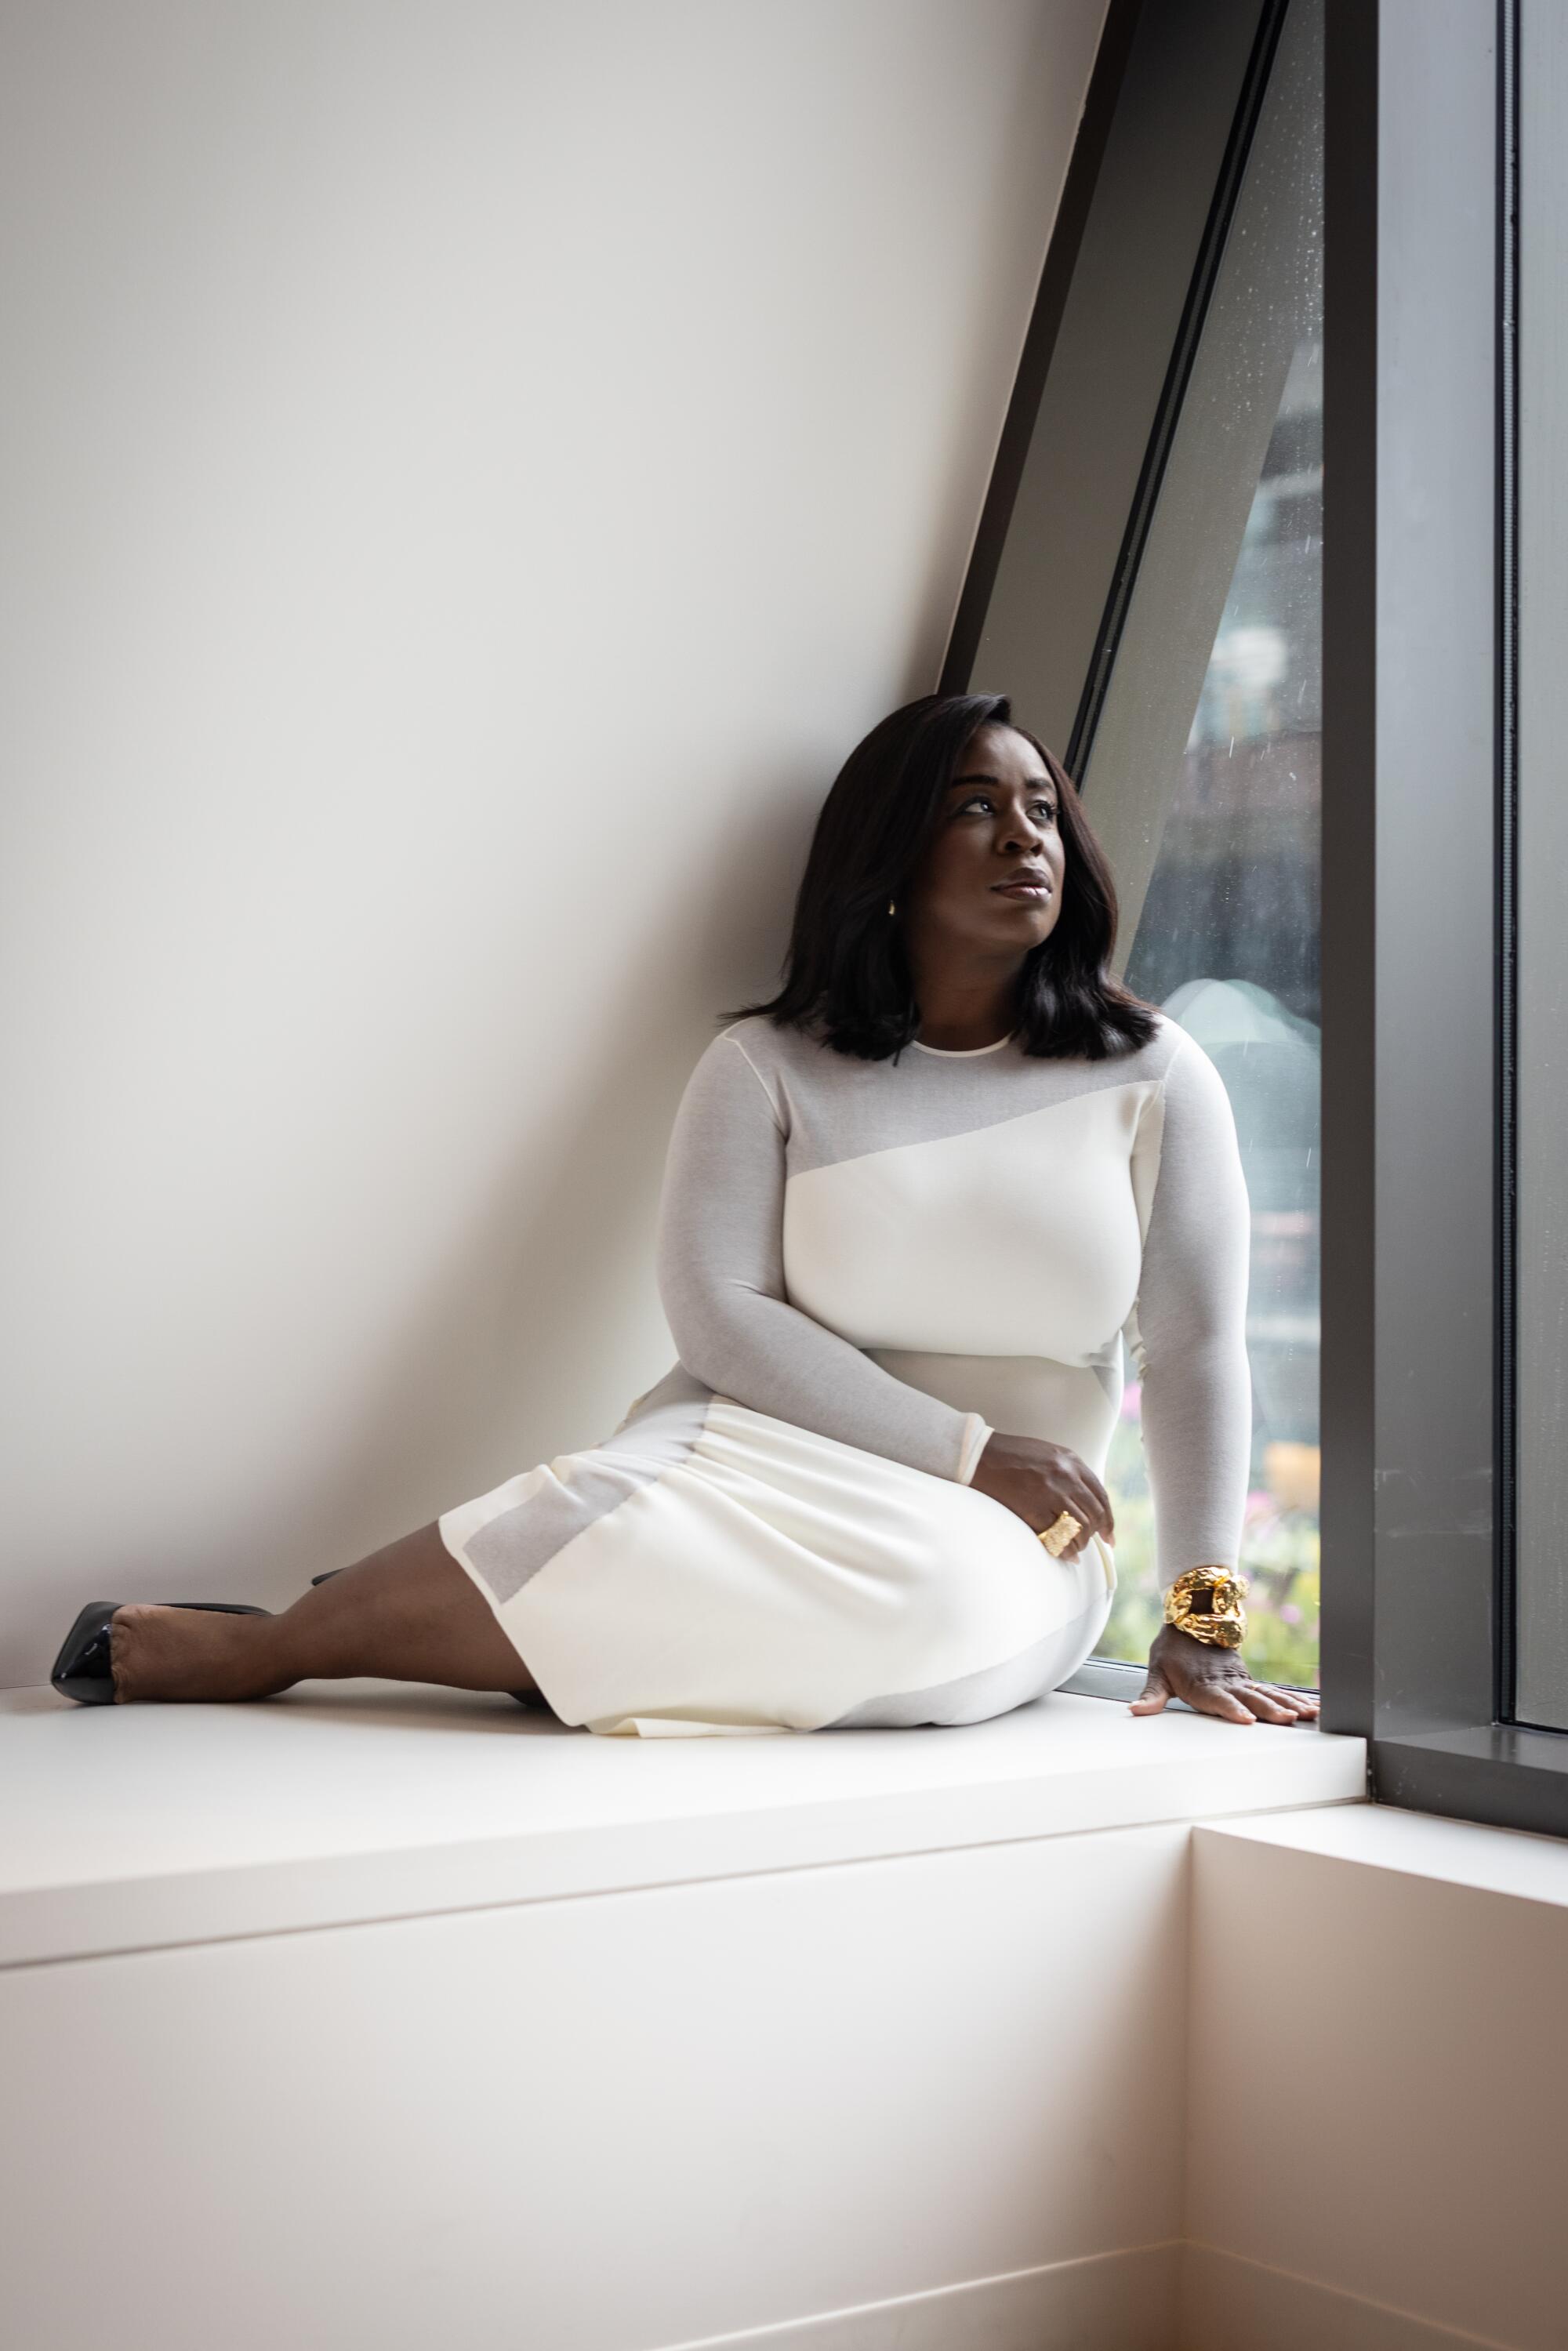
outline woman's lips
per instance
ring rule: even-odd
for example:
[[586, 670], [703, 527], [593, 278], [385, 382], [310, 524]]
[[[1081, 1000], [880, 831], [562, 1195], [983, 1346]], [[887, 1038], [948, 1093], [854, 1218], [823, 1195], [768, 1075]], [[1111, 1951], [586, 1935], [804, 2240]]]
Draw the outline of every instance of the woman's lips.
[[1030, 902], [1043, 901], [1051, 895], [1049, 885], [1041, 883], [1024, 883], [992, 885], [998, 894], [1002, 894]]

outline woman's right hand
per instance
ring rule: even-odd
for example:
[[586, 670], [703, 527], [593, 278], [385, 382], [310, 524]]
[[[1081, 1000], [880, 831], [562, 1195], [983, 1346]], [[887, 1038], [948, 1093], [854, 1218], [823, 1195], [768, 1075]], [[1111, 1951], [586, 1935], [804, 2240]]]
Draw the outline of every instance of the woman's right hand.
[[1016, 1512], [1037, 1535], [1048, 1530], [1064, 1509], [1080, 1520], [1082, 1531], [1060, 1556], [1074, 1559], [1095, 1532], [1109, 1545], [1113, 1543], [1113, 1518], [1107, 1490], [1082, 1458], [1070, 1448], [1047, 1440], [994, 1432], [987, 1442], [969, 1484]]

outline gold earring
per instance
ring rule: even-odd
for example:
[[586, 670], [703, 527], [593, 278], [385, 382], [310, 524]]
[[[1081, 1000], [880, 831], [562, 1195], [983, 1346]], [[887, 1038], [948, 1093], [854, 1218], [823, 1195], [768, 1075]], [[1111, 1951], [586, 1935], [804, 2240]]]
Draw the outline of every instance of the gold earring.
[[888, 914], [891, 918], [895, 913], [895, 907], [894, 901], [890, 898], [888, 904]]

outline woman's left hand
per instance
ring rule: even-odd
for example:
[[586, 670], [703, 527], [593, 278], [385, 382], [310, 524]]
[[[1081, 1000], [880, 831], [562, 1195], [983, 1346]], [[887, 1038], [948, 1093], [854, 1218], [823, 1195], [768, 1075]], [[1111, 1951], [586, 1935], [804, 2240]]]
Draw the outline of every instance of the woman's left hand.
[[1141, 1693], [1129, 1706], [1134, 1714], [1157, 1713], [1175, 1696], [1195, 1710], [1249, 1724], [1259, 1719], [1273, 1722], [1313, 1721], [1320, 1708], [1317, 1695], [1277, 1687], [1252, 1679], [1238, 1651], [1202, 1641], [1174, 1625], [1161, 1625], [1150, 1647], [1147, 1679]]

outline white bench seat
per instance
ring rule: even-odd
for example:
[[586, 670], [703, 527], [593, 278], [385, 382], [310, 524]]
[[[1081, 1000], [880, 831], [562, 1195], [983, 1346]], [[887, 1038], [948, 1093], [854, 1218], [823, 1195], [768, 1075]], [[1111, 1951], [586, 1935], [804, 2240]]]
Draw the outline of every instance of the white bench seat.
[[0, 1966], [998, 1842], [1360, 1799], [1365, 1791], [1364, 1743], [1300, 1726], [1241, 1728], [1183, 1712], [1135, 1719], [1121, 1704], [1061, 1693], [977, 1726], [647, 1742], [599, 1740], [490, 1696], [371, 1680], [308, 1685], [258, 1705], [79, 1708], [47, 1688], [0, 1693]]
[[569, 1731], [504, 1699], [363, 1682], [310, 1686], [256, 1706], [78, 1709], [43, 1689], [0, 1698], [0, 2173], [6, 2180], [0, 2338], [24, 2351], [95, 2351], [108, 2323], [125, 2351], [275, 2351], [278, 2343], [422, 2351], [437, 2343], [526, 2343], [540, 2351], [671, 2351], [761, 2344], [768, 2351], [1174, 2351], [1182, 2235], [1192, 1824], [1363, 1800], [1364, 1745], [1301, 1727], [1239, 1727], [1061, 1693], [979, 1726], [635, 1743]]

